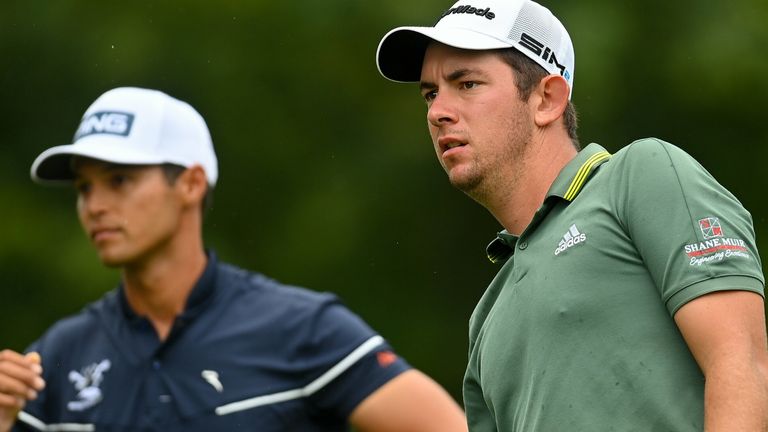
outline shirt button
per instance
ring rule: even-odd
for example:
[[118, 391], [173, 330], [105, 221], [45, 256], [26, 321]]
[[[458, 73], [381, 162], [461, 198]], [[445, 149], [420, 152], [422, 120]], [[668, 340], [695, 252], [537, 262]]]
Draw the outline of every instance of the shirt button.
[[161, 367], [161, 362], [158, 360], [154, 360], [152, 365], [155, 370], [159, 370]]
[[525, 241], [524, 241], [519, 244], [519, 249], [524, 250], [528, 247], [528, 243]]

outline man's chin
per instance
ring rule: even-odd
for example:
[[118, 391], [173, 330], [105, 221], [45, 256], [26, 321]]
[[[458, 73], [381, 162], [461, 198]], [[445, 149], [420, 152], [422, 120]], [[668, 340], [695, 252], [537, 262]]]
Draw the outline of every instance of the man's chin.
[[461, 191], [469, 197], [482, 205], [486, 205], [488, 195], [486, 187], [484, 187], [483, 178], [479, 176], [449, 176], [450, 183], [457, 189]]
[[464, 172], [457, 172], [458, 170], [448, 172], [449, 183], [456, 188], [471, 196], [473, 191], [475, 191], [479, 186], [482, 180], [480, 176], [474, 175]]
[[101, 262], [104, 266], [111, 268], [116, 268], [123, 267], [127, 261], [125, 257], [120, 254], [106, 252], [101, 250], [98, 254]]
[[102, 259], [101, 261], [104, 266], [109, 268], [113, 268], [118, 269], [116, 268], [121, 268], [125, 265], [123, 261], [115, 260], [108, 260]]

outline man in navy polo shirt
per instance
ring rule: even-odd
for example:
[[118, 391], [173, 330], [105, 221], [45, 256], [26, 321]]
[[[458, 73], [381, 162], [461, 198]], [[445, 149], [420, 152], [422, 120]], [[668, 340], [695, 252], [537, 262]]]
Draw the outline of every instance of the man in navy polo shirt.
[[35, 182], [75, 182], [79, 220], [105, 266], [122, 268], [121, 285], [76, 315], [59, 321], [23, 354], [7, 350], [0, 353], [0, 430], [128, 431], [347, 431], [349, 423], [361, 431], [466, 431], [462, 410], [439, 385], [394, 354], [388, 344], [334, 296], [282, 285], [268, 278], [222, 263], [202, 246], [203, 206], [217, 179], [217, 163], [208, 130], [202, 117], [189, 105], [158, 91], [135, 88], [116, 88], [105, 93], [87, 109], [72, 145], [49, 148], [34, 161], [31, 174]]

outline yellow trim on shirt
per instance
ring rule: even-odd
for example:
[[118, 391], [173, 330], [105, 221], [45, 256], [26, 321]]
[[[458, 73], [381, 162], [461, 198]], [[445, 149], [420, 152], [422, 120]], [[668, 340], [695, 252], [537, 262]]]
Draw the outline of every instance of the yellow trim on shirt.
[[563, 198], [571, 202], [579, 192], [585, 183], [588, 175], [596, 165], [611, 157], [611, 154], [606, 151], [601, 151], [591, 156], [580, 168], [571, 183]]

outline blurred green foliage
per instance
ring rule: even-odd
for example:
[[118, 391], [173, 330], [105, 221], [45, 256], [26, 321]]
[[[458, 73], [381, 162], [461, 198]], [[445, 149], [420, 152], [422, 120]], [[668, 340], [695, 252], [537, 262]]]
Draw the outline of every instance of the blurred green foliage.
[[[127, 85], [157, 88], [193, 104], [207, 119], [219, 157], [221, 177], [206, 225], [206, 242], [225, 260], [269, 275], [287, 283], [336, 292], [414, 364], [434, 377], [459, 399], [467, 346], [467, 321], [476, 302], [497, 269], [484, 257], [484, 247], [500, 227], [486, 211], [450, 187], [433, 154], [425, 125], [425, 110], [415, 86], [392, 84], [379, 76], [373, 59], [380, 36], [396, 25], [429, 25], [450, 2], [438, 0], [372, 2], [359, 0], [276, 2], [256, 0], [126, 2], [7, 0], [0, 5], [0, 195], [3, 211], [0, 226], [0, 346], [21, 350], [56, 319], [76, 311], [114, 286], [120, 274], [101, 266], [77, 224], [72, 191], [33, 185], [28, 174], [32, 160], [48, 146], [69, 143], [84, 109], [106, 89]], [[768, 96], [768, 4], [763, 0], [650, 0], [638, 2], [544, 0], [566, 25], [577, 49], [574, 101], [581, 114], [581, 142], [598, 142], [613, 151], [640, 137], [656, 136], [675, 143], [692, 154], [744, 203], [753, 214], [759, 244], [768, 251], [764, 167], [768, 150], [765, 101]]]

